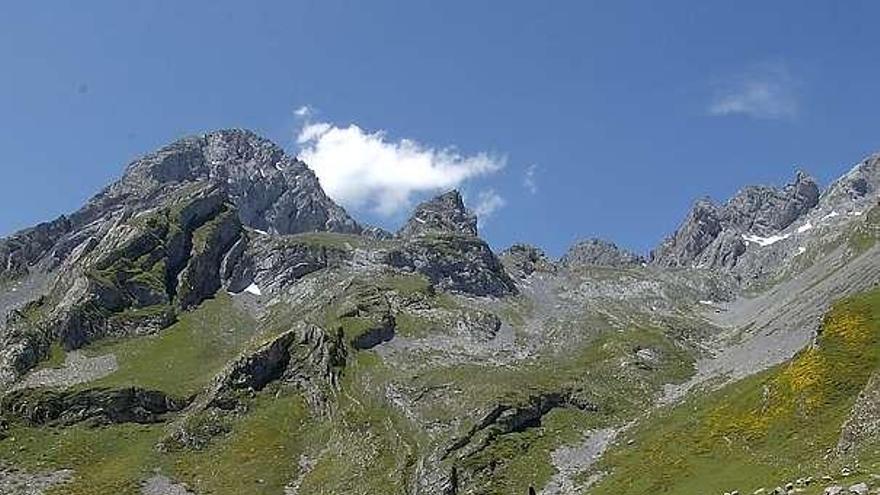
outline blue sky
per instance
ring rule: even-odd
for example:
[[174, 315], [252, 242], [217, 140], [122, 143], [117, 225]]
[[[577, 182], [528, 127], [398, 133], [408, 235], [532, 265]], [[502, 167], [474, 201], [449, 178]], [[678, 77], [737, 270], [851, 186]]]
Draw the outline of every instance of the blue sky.
[[[218, 128], [248, 127], [317, 162], [357, 218], [394, 228], [405, 218], [410, 204], [451, 183], [460, 186], [471, 205], [493, 213], [483, 222], [483, 235], [497, 248], [525, 240], [558, 255], [578, 237], [600, 236], [644, 252], [675, 228], [695, 198], [707, 194], [723, 200], [747, 183], [785, 183], [800, 166], [827, 184], [866, 154], [880, 150], [879, 102], [880, 52], [874, 19], [880, 18], [880, 2], [860, 2], [505, 2], [471, 1], [343, 2], [325, 0], [292, 2], [5, 2], [0, 20], [0, 235], [73, 210], [117, 175], [129, 161], [180, 136]], [[375, 179], [367, 190], [351, 190], [350, 176], [364, 172]], [[334, 169], [333, 158], [357, 160], [349, 169]], [[408, 178], [402, 166], [426, 171]]]

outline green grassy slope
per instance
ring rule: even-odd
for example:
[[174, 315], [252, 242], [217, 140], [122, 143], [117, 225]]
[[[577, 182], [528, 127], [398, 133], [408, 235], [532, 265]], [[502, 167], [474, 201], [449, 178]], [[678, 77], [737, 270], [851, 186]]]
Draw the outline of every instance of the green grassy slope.
[[112, 353], [116, 356], [119, 368], [107, 377], [84, 385], [89, 387], [102, 386], [108, 387], [139, 386], [144, 388], [161, 390], [172, 395], [184, 397], [197, 393], [228, 361], [237, 356], [247, 342], [257, 334], [257, 324], [253, 318], [236, 309], [230, 297], [222, 291], [213, 299], [207, 300], [194, 311], [184, 313], [174, 325], [158, 333], [139, 337], [116, 340], [105, 339], [84, 349], [88, 354], [97, 355]]
[[735, 489], [747, 494], [761, 487], [772, 487], [796, 478], [837, 472], [840, 466], [830, 454], [837, 443], [841, 426], [846, 419], [857, 396], [880, 363], [880, 289], [839, 302], [825, 317], [816, 344], [804, 350], [788, 362], [704, 396], [696, 396], [681, 404], [655, 413], [626, 435], [636, 441], [630, 446], [621, 446], [607, 454], [599, 468], [612, 473], [590, 493], [602, 494], [685, 493], [721, 493]]
[[[479, 420], [485, 411], [499, 404], [522, 404], [535, 394], [572, 390], [597, 407], [597, 412], [560, 408], [550, 412], [536, 425], [497, 437], [477, 454], [460, 460], [459, 468], [478, 473], [481, 494], [527, 493], [528, 485], [540, 487], [555, 473], [550, 454], [561, 445], [578, 444], [589, 429], [620, 424], [650, 405], [665, 383], [681, 381], [691, 375], [695, 350], [683, 345], [671, 330], [636, 326], [597, 329], [582, 322], [571, 322], [588, 334], [579, 345], [510, 366], [431, 359], [416, 352], [407, 357], [407, 366], [389, 365], [377, 350], [351, 351], [329, 414], [312, 413], [301, 396], [287, 387], [272, 385], [244, 401], [247, 410], [222, 417], [224, 432], [201, 450], [161, 452], [156, 447], [167, 433], [165, 425], [118, 425], [97, 427], [33, 428], [13, 424], [0, 442], [0, 459], [34, 472], [65, 468], [74, 469], [73, 482], [52, 488], [49, 495], [138, 494], [140, 482], [156, 469], [197, 489], [198, 493], [278, 495], [286, 484], [299, 479], [302, 493], [346, 494], [405, 493], [428, 453], [445, 447]], [[355, 318], [336, 319], [291, 307], [279, 307], [260, 326], [238, 311], [228, 296], [222, 293], [183, 315], [176, 324], [151, 336], [97, 342], [84, 350], [92, 355], [115, 354], [120, 368], [110, 375], [80, 387], [136, 385], [187, 397], [203, 388], [218, 371], [241, 350], [299, 318], [311, 318], [332, 328], [361, 323]], [[408, 320], [398, 313], [401, 336], [441, 335], [449, 331], [443, 324], [445, 312], [472, 311], [452, 295], [432, 293], [421, 276], [393, 276], [371, 281], [376, 285], [441, 309], [433, 319], [411, 315]], [[519, 299], [501, 301], [491, 310], [514, 327], [521, 325], [529, 308]], [[640, 362], [636, 354], [639, 349], [652, 349], [658, 358], [651, 362]], [[416, 398], [403, 407], [393, 399], [394, 389]], [[323, 310], [334, 316], [338, 305], [329, 304]], [[424, 425], [442, 426], [428, 431]]]

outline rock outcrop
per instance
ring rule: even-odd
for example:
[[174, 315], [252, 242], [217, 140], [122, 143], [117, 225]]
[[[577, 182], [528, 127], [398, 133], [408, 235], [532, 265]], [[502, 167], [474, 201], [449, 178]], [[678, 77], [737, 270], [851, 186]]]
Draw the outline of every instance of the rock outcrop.
[[819, 200], [819, 188], [814, 179], [799, 171], [793, 182], [780, 189], [767, 186], [750, 186], [742, 190], [722, 206], [707, 198], [697, 201], [677, 231], [663, 242], [651, 255], [652, 263], [666, 267], [686, 267], [697, 266], [713, 268], [732, 268], [746, 249], [744, 237], [751, 235], [763, 237], [771, 236], [786, 228], [804, 215], [817, 205]]
[[249, 233], [247, 241], [235, 249], [231, 250], [224, 263], [222, 271], [230, 292], [240, 292], [251, 284], [255, 284], [263, 291], [273, 293], [284, 289], [309, 274], [325, 268], [338, 267], [348, 261], [352, 255], [351, 250], [331, 244], [327, 245], [294, 236], [273, 236]]
[[357, 283], [350, 286], [344, 293], [336, 311], [336, 317], [345, 327], [354, 328], [353, 334], [349, 336], [350, 343], [354, 349], [361, 350], [369, 349], [395, 338], [396, 320], [389, 301], [385, 294], [375, 286]]
[[298, 324], [293, 328], [277, 336], [253, 351], [246, 353], [231, 363], [215, 378], [214, 383], [204, 395], [197, 399], [196, 404], [223, 409], [231, 409], [237, 406], [239, 393], [259, 391], [272, 382], [277, 381], [297, 387], [305, 394], [308, 403], [317, 411], [324, 411], [327, 406], [329, 397], [336, 391], [342, 370], [345, 366], [347, 350], [341, 334], [330, 335], [322, 328], [309, 324]]
[[460, 193], [455, 189], [418, 205], [410, 219], [400, 230], [398, 235], [405, 238], [435, 234], [455, 234], [474, 237], [478, 235], [477, 222], [477, 217], [465, 207]]
[[194, 307], [215, 293], [222, 283], [221, 263], [225, 255], [241, 236], [241, 227], [233, 206], [227, 202], [225, 194], [213, 188], [191, 191], [186, 197], [171, 199], [162, 207], [134, 216], [120, 216], [100, 239], [90, 237], [57, 270], [57, 281], [47, 294], [10, 313], [5, 327], [0, 334], [3, 349], [0, 355], [0, 367], [4, 376], [13, 377], [33, 366], [46, 352], [51, 342], [60, 342], [68, 351], [107, 336], [124, 336], [160, 330], [173, 322], [177, 311]]
[[560, 260], [561, 264], [569, 268], [588, 266], [600, 266], [621, 267], [638, 266], [646, 261], [643, 257], [621, 248], [612, 242], [596, 238], [579, 241], [574, 244]]
[[26, 274], [29, 266], [35, 263], [47, 254], [63, 235], [71, 230], [71, 222], [67, 217], [61, 216], [53, 221], [42, 223], [34, 227], [20, 231], [7, 238], [0, 240], [0, 281], [18, 278]]
[[821, 194], [821, 203], [842, 212], [850, 211], [864, 200], [875, 196], [880, 188], [880, 154], [875, 154], [866, 158], [857, 164], [846, 174], [834, 182]]
[[439, 289], [481, 296], [493, 296], [497, 297], [517, 293], [516, 286], [504, 270], [503, 266], [487, 244], [479, 238], [455, 235], [429, 236], [412, 239], [402, 247], [391, 250], [386, 257], [386, 263], [395, 268], [423, 274]]
[[451, 191], [419, 205], [410, 219], [398, 234], [404, 241], [403, 245], [390, 250], [385, 257], [385, 263], [395, 268], [422, 273], [437, 287], [441, 289], [481, 296], [500, 296], [517, 293], [516, 286], [505, 271], [503, 265], [485, 242], [477, 236], [477, 218], [465, 207], [458, 191]]
[[9, 421], [22, 423], [31, 426], [67, 426], [84, 422], [94, 425], [117, 423], [153, 423], [162, 421], [167, 414], [183, 409], [186, 404], [185, 400], [172, 398], [161, 392], [132, 387], [119, 389], [90, 389], [78, 391], [64, 391], [33, 389], [22, 389], [10, 392], [0, 398], [0, 414]]
[[534, 246], [519, 243], [521, 244], [515, 244], [502, 252], [499, 257], [506, 270], [515, 277], [524, 278], [535, 272], [547, 272], [554, 273], [557, 269], [556, 265], [545, 255], [543, 250]]
[[491, 476], [492, 466], [485, 464], [486, 460], [480, 459], [480, 454], [501, 437], [514, 433], [541, 426], [543, 418], [554, 409], [568, 408], [585, 412], [594, 412], [598, 410], [595, 405], [579, 397], [571, 391], [537, 393], [518, 403], [500, 403], [486, 411], [477, 423], [462, 436], [451, 443], [442, 454], [441, 459], [452, 461], [451, 473], [446, 478], [446, 493], [456, 493], [465, 492], [466, 487], [475, 485], [481, 476]]

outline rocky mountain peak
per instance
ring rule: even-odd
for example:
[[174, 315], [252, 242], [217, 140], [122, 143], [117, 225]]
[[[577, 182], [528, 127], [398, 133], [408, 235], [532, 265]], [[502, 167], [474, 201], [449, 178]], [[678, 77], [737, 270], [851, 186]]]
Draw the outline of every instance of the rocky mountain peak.
[[646, 261], [643, 257], [621, 248], [614, 243], [603, 239], [592, 238], [576, 242], [560, 260], [563, 265], [569, 267], [592, 266], [605, 266], [622, 267], [638, 265]]
[[134, 205], [141, 209], [150, 207], [169, 194], [197, 184], [209, 184], [223, 191], [236, 207], [243, 224], [253, 228], [279, 234], [319, 231], [357, 233], [363, 230], [343, 209], [326, 196], [317, 178], [305, 163], [289, 156], [276, 144], [248, 130], [228, 129], [183, 138], [137, 160], [129, 165], [123, 177], [94, 198], [85, 209], [85, 218], [120, 204]]
[[814, 178], [799, 170], [792, 181], [781, 188], [763, 185], [745, 187], [722, 205], [716, 205], [709, 197], [698, 200], [676, 232], [664, 241], [651, 255], [652, 262], [665, 266], [721, 266], [730, 267], [736, 264], [736, 259], [746, 250], [742, 235], [771, 236], [790, 226], [818, 205], [820, 193], [819, 187]]
[[435, 233], [447, 233], [474, 236], [478, 236], [477, 218], [471, 211], [466, 208], [460, 194], [456, 189], [419, 204], [416, 208], [412, 216], [399, 231], [400, 237], [412, 237]]
[[759, 235], [768, 235], [785, 228], [818, 204], [820, 191], [815, 179], [799, 171], [793, 181], [780, 189], [770, 186], [750, 186], [743, 189], [725, 204], [722, 218], [726, 226], [736, 228], [744, 232], [752, 232]]
[[870, 196], [880, 189], [880, 152], [866, 158], [857, 164], [847, 173], [829, 186], [822, 196], [823, 203], [845, 210], [852, 206], [850, 203], [858, 202], [864, 198]]

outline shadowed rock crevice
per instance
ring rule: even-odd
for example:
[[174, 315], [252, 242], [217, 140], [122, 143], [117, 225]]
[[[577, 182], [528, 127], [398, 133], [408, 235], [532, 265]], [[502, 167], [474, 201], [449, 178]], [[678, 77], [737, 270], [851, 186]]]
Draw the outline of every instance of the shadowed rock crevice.
[[263, 290], [274, 293], [282, 291], [309, 274], [328, 268], [339, 268], [352, 258], [352, 249], [331, 244], [323, 245], [311, 239], [300, 236], [269, 236], [249, 232], [246, 244], [233, 246], [223, 265], [222, 271], [226, 280], [226, 285], [231, 292], [240, 292], [251, 284], [256, 284]]
[[39, 389], [25, 389], [9, 392], [0, 399], [0, 413], [8, 422], [18, 422], [31, 426], [69, 426], [84, 422], [94, 425], [118, 423], [154, 423], [163, 421], [167, 414], [182, 410], [187, 405], [185, 400], [173, 398], [161, 392], [133, 387], [120, 389], [90, 389], [79, 391], [63, 391]]
[[525, 401], [518, 403], [501, 403], [488, 410], [476, 424], [468, 430], [466, 434], [454, 441], [445, 449], [440, 459], [452, 461], [451, 471], [445, 482], [445, 493], [457, 493], [471, 485], [479, 478], [487, 475], [491, 476], [494, 461], [490, 461], [488, 465], [479, 457], [495, 442], [506, 435], [542, 426], [542, 419], [554, 409], [567, 408], [585, 412], [597, 412], [597, 406], [581, 398], [575, 393], [568, 391], [550, 392], [529, 396]]
[[394, 339], [396, 326], [396, 320], [391, 304], [383, 291], [373, 285], [362, 283], [352, 283], [331, 306], [339, 329], [348, 339], [352, 347], [357, 350], [366, 350]]
[[471, 456], [483, 449], [499, 436], [515, 432], [519, 432], [528, 428], [540, 426], [542, 418], [553, 409], [560, 408], [571, 408], [583, 411], [594, 412], [598, 410], [597, 406], [578, 397], [570, 392], [551, 392], [530, 396], [525, 402], [516, 404], [498, 404], [491, 409], [463, 436], [454, 442], [446, 449], [443, 457], [447, 458], [454, 454], [459, 458]]

